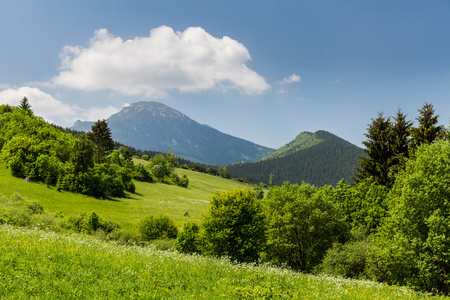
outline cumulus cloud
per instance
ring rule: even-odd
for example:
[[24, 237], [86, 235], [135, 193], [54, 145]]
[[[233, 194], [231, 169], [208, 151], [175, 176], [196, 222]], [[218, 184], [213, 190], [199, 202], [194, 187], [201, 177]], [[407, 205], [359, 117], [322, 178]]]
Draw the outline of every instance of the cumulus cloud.
[[52, 79], [52, 84], [83, 90], [112, 90], [128, 95], [144, 95], [150, 97], [160, 97], [166, 95], [169, 90], [176, 90], [182, 92], [197, 92], [214, 89], [226, 90], [236, 89], [245, 94], [260, 94], [271, 87], [264, 79], [245, 64], [252, 59], [245, 46], [229, 37], [215, 38], [200, 27], [187, 28], [184, 32], [175, 32], [171, 27], [163, 26], [151, 30], [149, 36], [136, 38], [124, 41], [119, 37], [115, 37], [105, 29], [97, 30], [88, 47], [74, 46], [65, 46], [61, 54], [61, 73]]
[[281, 85], [289, 84], [302, 81], [301, 80], [301, 77], [295, 74], [295, 73], [291, 75], [290, 76], [283, 79], [278, 82]]
[[18, 106], [23, 97], [27, 97], [34, 113], [38, 116], [42, 116], [47, 122], [53, 123], [64, 126], [71, 126], [76, 119], [91, 120], [105, 119], [119, 110], [111, 106], [104, 108], [93, 107], [89, 109], [85, 109], [75, 106], [67, 105], [56, 99], [51, 95], [44, 92], [34, 87], [21, 87], [16, 89], [9, 88], [0, 92], [0, 104], [6, 104]]

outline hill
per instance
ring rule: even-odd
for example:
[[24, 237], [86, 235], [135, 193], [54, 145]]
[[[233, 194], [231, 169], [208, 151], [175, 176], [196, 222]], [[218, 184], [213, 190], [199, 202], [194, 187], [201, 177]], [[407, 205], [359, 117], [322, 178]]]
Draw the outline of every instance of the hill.
[[[24, 182], [22, 178], [13, 177], [4, 164], [0, 162], [0, 194], [8, 197], [16, 192], [27, 200], [39, 202], [49, 213], [61, 213], [66, 216], [74, 214], [95, 212], [107, 220], [112, 220], [125, 229], [133, 229], [139, 221], [149, 214], [156, 215], [160, 213], [167, 215], [180, 227], [187, 221], [199, 221], [202, 215], [207, 209], [211, 195], [218, 191], [222, 191], [245, 186], [245, 184], [216, 176], [176, 168], [176, 173], [189, 176], [189, 188], [182, 188], [177, 186], [160, 183], [148, 183], [135, 181], [136, 189], [136, 194], [127, 193], [127, 197], [113, 197], [109, 200], [99, 200], [85, 195], [63, 191], [58, 192], [55, 187], [50, 187], [43, 183], [33, 182]], [[188, 210], [190, 218], [183, 216]]]
[[322, 186], [326, 184], [334, 185], [340, 180], [344, 178], [347, 182], [351, 182], [353, 173], [358, 161], [358, 156], [364, 155], [362, 150], [354, 145], [326, 131], [318, 131], [314, 133], [306, 132], [301, 133], [292, 141], [259, 161], [253, 163], [235, 164], [227, 166], [228, 173], [233, 177], [246, 177], [250, 182], [257, 183], [261, 182], [269, 183], [270, 174], [273, 174], [273, 185], [280, 185], [285, 181], [301, 184], [303, 181], [318, 186]]
[[[200, 124], [178, 111], [158, 102], [138, 102], [126, 107], [106, 120], [110, 128], [114, 140], [137, 149], [157, 151], [170, 151], [179, 157], [195, 162], [212, 165], [226, 165], [237, 161], [252, 162], [260, 159], [274, 150], [221, 132], [209, 126]], [[71, 129], [86, 131], [92, 123], [77, 121]]]

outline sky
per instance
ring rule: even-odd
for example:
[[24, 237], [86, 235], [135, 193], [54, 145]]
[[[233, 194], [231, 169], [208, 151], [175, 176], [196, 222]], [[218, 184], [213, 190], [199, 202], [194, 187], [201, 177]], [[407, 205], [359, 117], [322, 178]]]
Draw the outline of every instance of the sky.
[[418, 1], [414, 0], [272, 1], [224, 1], [206, 0], [202, 1], [86, 0], [69, 1], [53, 0], [0, 0], [0, 104], [18, 105], [24, 95], [28, 98], [34, 112], [49, 122], [70, 128], [76, 120], [93, 121], [106, 118], [132, 103], [142, 101], [157, 101], [181, 112], [199, 123], [208, 125], [223, 132], [267, 147], [278, 148], [291, 141], [301, 132], [326, 130], [360, 147], [371, 120], [381, 112], [387, 117], [394, 116], [399, 108], [413, 121], [418, 117], [418, 111], [426, 101], [433, 104], [441, 125], [448, 127], [450, 119], [450, 0]]

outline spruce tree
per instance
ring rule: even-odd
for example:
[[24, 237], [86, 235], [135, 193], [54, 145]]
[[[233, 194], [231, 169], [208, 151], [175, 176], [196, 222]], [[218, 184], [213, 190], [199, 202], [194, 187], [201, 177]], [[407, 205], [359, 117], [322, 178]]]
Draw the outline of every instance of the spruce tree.
[[20, 103], [19, 108], [26, 111], [26, 112], [33, 113], [33, 111], [31, 109], [31, 105], [30, 105], [27, 97], [23, 97], [23, 98]]
[[434, 109], [432, 104], [425, 102], [421, 109], [418, 110], [420, 114], [417, 119], [418, 123], [418, 127], [416, 127], [411, 130], [411, 134], [412, 138], [411, 143], [412, 148], [415, 149], [423, 144], [431, 144], [435, 140], [443, 137], [445, 132], [443, 126], [437, 126], [439, 115], [434, 115]]
[[409, 157], [409, 147], [411, 130], [412, 126], [412, 122], [406, 119], [407, 116], [399, 108], [394, 119], [395, 121], [391, 128], [391, 137], [390, 146], [392, 151], [392, 155], [390, 162], [390, 169], [391, 185], [395, 179], [395, 176], [401, 168], [403, 168], [406, 161]]
[[393, 153], [391, 145], [392, 135], [392, 125], [389, 117], [386, 119], [381, 111], [376, 119], [372, 119], [372, 123], [369, 124], [368, 131], [365, 135], [368, 139], [362, 143], [366, 147], [363, 150], [366, 155], [360, 157], [359, 166], [356, 176], [355, 181], [358, 182], [366, 178], [373, 177], [378, 184], [389, 187], [391, 183], [389, 175], [389, 171], [392, 161]]
[[114, 142], [111, 136], [111, 132], [106, 121], [104, 120], [99, 120], [91, 127], [91, 131], [87, 134], [89, 139], [92, 141], [95, 147], [94, 157], [96, 163], [100, 163], [104, 162], [107, 154], [114, 149]]

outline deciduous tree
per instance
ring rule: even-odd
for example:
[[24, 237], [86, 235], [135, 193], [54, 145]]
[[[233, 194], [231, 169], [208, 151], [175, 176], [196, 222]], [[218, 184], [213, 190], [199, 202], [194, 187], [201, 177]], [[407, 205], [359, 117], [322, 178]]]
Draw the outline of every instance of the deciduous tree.
[[231, 259], [241, 262], [252, 262], [257, 261], [265, 244], [265, 219], [262, 207], [261, 202], [256, 200], [252, 192], [248, 188], [244, 189], [238, 189], [222, 192], [218, 192], [212, 196], [208, 212], [204, 216], [202, 223], [201, 237], [202, 243], [202, 252], [210, 255], [219, 256], [227, 256]]

